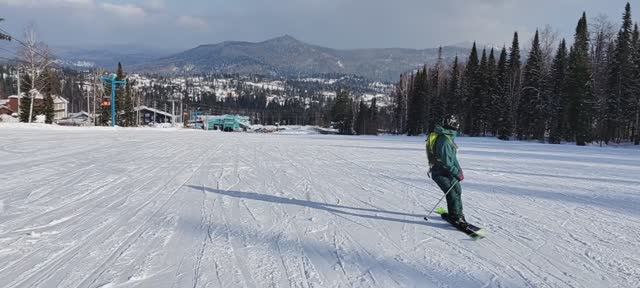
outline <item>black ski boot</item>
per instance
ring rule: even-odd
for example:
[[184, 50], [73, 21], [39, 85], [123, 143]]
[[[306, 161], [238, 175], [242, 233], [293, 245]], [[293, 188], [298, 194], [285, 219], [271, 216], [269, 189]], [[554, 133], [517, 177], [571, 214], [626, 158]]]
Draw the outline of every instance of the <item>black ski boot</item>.
[[468, 227], [468, 223], [467, 223], [465, 218], [463, 215], [459, 216], [455, 215], [450, 215], [450, 219], [452, 220], [452, 224], [462, 229], [466, 229]]

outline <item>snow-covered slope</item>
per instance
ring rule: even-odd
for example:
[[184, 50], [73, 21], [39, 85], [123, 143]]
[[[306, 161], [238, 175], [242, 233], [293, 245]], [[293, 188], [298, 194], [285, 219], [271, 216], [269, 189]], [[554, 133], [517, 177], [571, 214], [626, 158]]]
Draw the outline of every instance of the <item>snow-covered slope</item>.
[[402, 137], [357, 137], [224, 133], [181, 130], [61, 128], [56, 129], [0, 127], [0, 287], [636, 287], [640, 280], [640, 152], [636, 149], [586, 148], [520, 143], [505, 143], [490, 139], [460, 139], [460, 156], [466, 177], [463, 196], [468, 220], [490, 230], [488, 238], [475, 242], [438, 219], [426, 223], [421, 216], [443, 195], [426, 179], [423, 139]]

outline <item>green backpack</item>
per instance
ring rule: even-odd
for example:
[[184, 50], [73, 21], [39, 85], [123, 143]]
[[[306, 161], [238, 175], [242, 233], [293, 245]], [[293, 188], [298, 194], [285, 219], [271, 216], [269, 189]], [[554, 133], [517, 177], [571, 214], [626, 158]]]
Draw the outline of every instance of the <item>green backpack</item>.
[[[430, 169], [438, 162], [435, 149], [436, 149], [436, 144], [440, 135], [439, 134], [435, 132], [431, 132], [428, 136], [427, 140], [426, 141], [426, 149], [427, 157]], [[451, 141], [450, 137], [445, 135], [445, 137]]]

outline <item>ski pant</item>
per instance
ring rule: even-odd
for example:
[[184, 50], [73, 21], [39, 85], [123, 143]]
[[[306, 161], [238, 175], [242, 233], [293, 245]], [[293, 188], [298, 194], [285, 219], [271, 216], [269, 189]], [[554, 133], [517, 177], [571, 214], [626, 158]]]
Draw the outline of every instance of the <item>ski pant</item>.
[[[448, 214], [453, 217], [458, 217], [463, 216], [463, 208], [461, 196], [462, 192], [462, 189], [459, 181], [453, 177], [437, 175], [432, 175], [432, 178], [437, 184], [445, 194], [451, 188], [451, 190], [446, 197], [448, 209]], [[456, 185], [452, 188], [451, 187], [453, 183]]]

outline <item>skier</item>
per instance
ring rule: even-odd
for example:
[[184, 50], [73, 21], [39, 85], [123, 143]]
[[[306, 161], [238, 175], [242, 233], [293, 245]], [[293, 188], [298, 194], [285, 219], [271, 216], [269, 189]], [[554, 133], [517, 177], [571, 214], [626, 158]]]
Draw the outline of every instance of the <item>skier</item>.
[[452, 224], [461, 228], [466, 228], [468, 224], [465, 219], [463, 213], [463, 208], [461, 196], [462, 190], [460, 182], [464, 180], [464, 175], [457, 159], [457, 146], [454, 141], [457, 134], [457, 128], [451, 125], [442, 126], [438, 125], [428, 137], [427, 142], [427, 154], [429, 162], [431, 178], [433, 179], [444, 193], [449, 192], [446, 197], [447, 204], [448, 208], [447, 217], [451, 220]]

